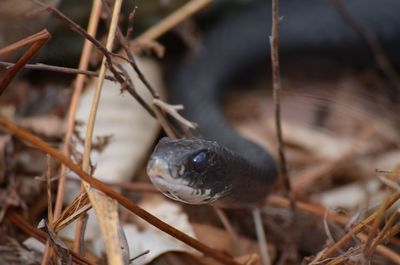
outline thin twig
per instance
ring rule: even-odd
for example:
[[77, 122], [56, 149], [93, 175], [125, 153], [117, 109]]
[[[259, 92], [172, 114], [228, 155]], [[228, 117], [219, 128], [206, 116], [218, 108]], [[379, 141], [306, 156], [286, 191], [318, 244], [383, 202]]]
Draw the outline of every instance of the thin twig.
[[376, 211], [377, 215], [374, 220], [370, 229], [367, 240], [364, 245], [363, 250], [364, 255], [367, 257], [370, 252], [371, 254], [371, 246], [380, 226], [380, 225], [384, 218], [386, 211], [388, 207], [387, 205], [388, 201], [384, 201]]
[[13, 43], [5, 47], [0, 49], [0, 56], [2, 56], [8, 54], [12, 52], [20, 49], [25, 46], [31, 45], [31, 44], [37, 42], [35, 41], [42, 40], [43, 38], [43, 34], [44, 30], [29, 36], [23, 39]]
[[387, 240], [388, 238], [389, 233], [392, 226], [398, 218], [398, 212], [396, 211], [394, 211], [386, 222], [384, 227], [373, 241], [370, 247], [368, 252], [366, 254], [367, 257], [370, 257], [375, 250], [378, 245], [382, 243], [383, 240]]
[[[20, 229], [28, 235], [38, 240], [42, 243], [45, 244], [47, 240], [47, 234], [42, 231], [36, 228], [31, 225], [20, 216], [19, 214], [12, 210], [8, 210], [6, 216], [6, 217]], [[82, 265], [93, 265], [95, 264], [84, 257], [83, 257], [71, 251], [72, 258], [75, 263]]]
[[168, 137], [175, 139], [179, 138], [178, 137], [178, 134], [171, 124], [168, 121], [168, 120], [162, 112], [159, 107], [156, 106], [154, 110], [155, 110], [155, 113], [156, 117], [162, 128]]
[[17, 74], [23, 67], [42, 47], [45, 43], [50, 37], [50, 33], [46, 30], [43, 30], [37, 34], [34, 34], [35, 38], [31, 38], [33, 45], [20, 57], [15, 65], [9, 69], [8, 69], [3, 78], [0, 82], [0, 95], [1, 95], [13, 79]]
[[[112, 61], [113, 53], [109, 50], [99, 41], [85, 31], [84, 29], [69, 18], [64, 15], [63, 13], [53, 6], [47, 5], [38, 0], [30, 0], [37, 4], [53, 14], [57, 18], [62, 22], [68, 26], [72, 31], [76, 32], [81, 35], [94, 44], [99, 51], [103, 54], [108, 68], [113, 75], [116, 80], [120, 83], [123, 88], [127, 83], [125, 79], [130, 77], [126, 76], [122, 76], [120, 72], [116, 68]], [[152, 117], [156, 117], [155, 116], [154, 112], [150, 109], [146, 109]], [[130, 60], [125, 58], [125, 60]]]
[[[159, 189], [158, 191], [152, 184], [144, 182], [143, 182], [142, 182], [122, 181], [124, 182], [104, 182], [107, 184], [113, 187], [124, 190], [129, 191], [140, 192], [159, 193]], [[74, 177], [69, 177], [69, 180], [74, 181], [79, 181], [81, 180]]]
[[[27, 69], [38, 70], [54, 72], [58, 72], [60, 73], [77, 75], [80, 74], [92, 77], [98, 77], [98, 73], [91, 71], [72, 68], [56, 66], [39, 63], [35, 63], [37, 64], [25, 64], [23, 68]], [[1, 62], [0, 60], [0, 66], [9, 67], [11, 67], [15, 65], [15, 63], [5, 62]], [[105, 79], [112, 81], [116, 81], [116, 80], [113, 76], [107, 75], [106, 75]]]
[[143, 252], [134, 257], [129, 260], [129, 264], [130, 264], [137, 259], [141, 257], [150, 253], [150, 250], [147, 250]]
[[[116, 37], [122, 46], [122, 48], [125, 52], [128, 57], [129, 61], [130, 64], [137, 74], [139, 78], [155, 99], [156, 98], [160, 98], [160, 97], [156, 90], [152, 87], [150, 83], [146, 78], [143, 73], [138, 66], [132, 53], [130, 49], [128, 41], [125, 38], [122, 32], [119, 27], [117, 27], [116, 32]], [[106, 0], [101, 0], [103, 1], [103, 5], [106, 11], [109, 15], [110, 18], [111, 12], [106, 2]]]
[[195, 123], [191, 122], [183, 117], [177, 112], [185, 107], [182, 105], [172, 105], [158, 99], [154, 99], [153, 101], [154, 105], [158, 106], [159, 108], [167, 113], [177, 120], [180, 124], [184, 125], [187, 129], [195, 129], [199, 126]]
[[293, 210], [295, 209], [295, 205], [294, 198], [292, 191], [291, 184], [287, 168], [286, 158], [285, 156], [283, 139], [282, 135], [281, 116], [280, 100], [281, 86], [280, 71], [279, 52], [279, 40], [280, 18], [280, 13], [279, 0], [272, 0], [272, 33], [270, 39], [271, 53], [272, 69], [273, 91], [274, 108], [275, 116], [275, 121], [277, 140], [279, 159], [279, 174], [282, 179], [284, 183], [285, 188], [291, 201], [291, 205]]
[[391, 63], [388, 59], [386, 54], [379, 41], [375, 35], [365, 26], [353, 16], [349, 12], [342, 4], [341, 0], [331, 0], [334, 5], [340, 14], [348, 24], [352, 27], [364, 38], [372, 53], [376, 64], [382, 71], [394, 86], [400, 91], [400, 79], [395, 69]]
[[47, 191], [48, 209], [48, 219], [49, 223], [53, 221], [53, 216], [54, 218], [53, 212], [52, 201], [51, 182], [51, 156], [49, 155], [47, 155], [47, 168], [46, 181], [47, 179], [46, 185]]
[[136, 5], [130, 13], [128, 17], [128, 27], [125, 35], [125, 39], [128, 40], [130, 39], [133, 32], [133, 23], [137, 8], [137, 6]]
[[383, 175], [379, 176], [378, 175], [378, 179], [384, 184], [392, 189], [396, 191], [400, 191], [400, 185], [394, 181], [389, 178], [385, 176], [381, 176]]
[[[52, 204], [51, 183], [51, 156], [46, 154], [47, 158], [47, 171], [46, 178], [47, 198], [47, 203], [48, 223], [52, 224], [53, 220], [53, 209]], [[52, 243], [51, 245], [48, 239], [45, 245], [45, 250], [43, 255], [41, 264], [44, 265], [48, 264], [48, 260], [53, 257], [54, 252], [52, 247]]]
[[245, 254], [244, 250], [239, 241], [239, 237], [228, 218], [223, 210], [217, 207], [212, 207], [213, 209], [216, 213], [219, 219], [223, 225], [228, 234], [229, 235], [234, 248], [234, 253], [237, 255], [243, 255]]
[[269, 256], [267, 244], [267, 240], [265, 236], [265, 233], [260, 209], [258, 207], [253, 209], [252, 210], [253, 220], [254, 220], [257, 237], [257, 239], [262, 259], [263, 265], [270, 265], [271, 261]]
[[122, 65], [119, 65], [117, 64], [118, 69], [121, 71], [126, 78], [126, 85], [120, 89], [123, 91], [126, 90], [132, 97], [136, 99], [139, 104], [149, 113], [154, 113], [154, 111], [147, 103], [136, 91], [134, 88], [134, 85], [131, 78], [130, 77], [128, 72], [124, 69]]

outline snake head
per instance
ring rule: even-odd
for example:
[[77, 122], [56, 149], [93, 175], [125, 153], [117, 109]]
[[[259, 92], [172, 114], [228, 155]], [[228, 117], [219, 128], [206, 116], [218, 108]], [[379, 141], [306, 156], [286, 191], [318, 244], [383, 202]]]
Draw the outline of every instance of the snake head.
[[160, 140], [151, 156], [147, 165], [147, 173], [154, 186], [158, 189], [165, 195], [175, 200], [191, 204], [201, 204], [212, 203], [227, 194], [230, 189], [230, 183], [227, 164], [230, 155], [230, 151], [221, 147], [215, 142], [197, 138], [185, 139], [173, 139], [165, 137]]

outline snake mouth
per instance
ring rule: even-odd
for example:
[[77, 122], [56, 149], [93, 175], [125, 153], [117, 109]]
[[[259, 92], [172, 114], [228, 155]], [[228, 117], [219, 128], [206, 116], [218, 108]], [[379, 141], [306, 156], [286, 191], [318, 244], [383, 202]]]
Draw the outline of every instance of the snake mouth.
[[166, 196], [174, 200], [175, 200], [190, 204], [205, 204], [213, 202], [220, 197], [217, 193], [212, 196], [211, 189], [203, 189], [197, 188], [190, 186], [188, 182], [181, 178], [175, 178], [170, 175], [170, 173], [167, 162], [161, 159], [156, 159], [148, 163], [147, 172], [149, 177], [154, 186], [161, 192]]

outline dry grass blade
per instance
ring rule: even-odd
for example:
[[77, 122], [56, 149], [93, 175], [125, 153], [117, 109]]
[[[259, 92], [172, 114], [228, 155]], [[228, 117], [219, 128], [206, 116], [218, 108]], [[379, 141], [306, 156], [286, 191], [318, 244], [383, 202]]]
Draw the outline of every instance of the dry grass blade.
[[60, 217], [56, 220], [55, 221], [53, 225], [55, 233], [56, 232], [58, 232], [81, 215], [82, 214], [86, 213], [91, 207], [91, 205], [88, 197], [86, 192], [82, 192], [64, 211]]

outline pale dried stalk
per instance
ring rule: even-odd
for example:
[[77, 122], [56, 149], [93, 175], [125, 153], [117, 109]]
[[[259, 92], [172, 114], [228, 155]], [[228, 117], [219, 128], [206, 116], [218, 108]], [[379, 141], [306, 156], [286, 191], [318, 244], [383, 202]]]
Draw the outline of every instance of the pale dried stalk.
[[135, 39], [134, 42], [139, 42], [155, 40], [170, 30], [178, 24], [182, 22], [212, 2], [214, 0], [192, 0], [174, 12], [164, 19], [159, 23], [153, 26]]
[[[87, 182], [83, 182], [83, 186], [88, 194], [91, 203], [95, 211], [100, 227], [100, 229], [104, 239], [108, 262], [108, 264], [124, 265], [124, 260], [121, 248], [121, 242], [119, 234], [120, 225], [118, 215], [118, 205], [116, 201], [108, 197], [102, 193], [96, 190], [92, 190], [91, 186]], [[89, 115], [85, 137], [83, 157], [82, 165], [82, 169], [87, 172], [90, 170], [90, 155], [95, 121], [105, 75], [106, 73], [106, 59], [103, 58], [92, 103], [90, 115]], [[118, 20], [122, 2], [122, 0], [115, 0], [114, 7], [106, 45], [107, 50], [111, 52], [118, 24]]]
[[[75, 119], [76, 113], [80, 98], [83, 88], [86, 77], [85, 75], [78, 75], [75, 83], [74, 90], [70, 104], [68, 116], [67, 121], [67, 129], [64, 140], [64, 154], [69, 157], [70, 150], [69, 147], [71, 142], [71, 138], [75, 127]], [[58, 191], [55, 206], [54, 214], [55, 220], [60, 216], [62, 209], [62, 205], [64, 197], [65, 190], [66, 174], [66, 169], [65, 165], [62, 165], [59, 176]], [[92, 36], [96, 34], [98, 22], [100, 17], [101, 11], [101, 0], [94, 0], [88, 27], [88, 34]], [[91, 51], [93, 47], [93, 43], [86, 39], [83, 48], [79, 66], [79, 70], [86, 70], [89, 64]]]
[[[75, 83], [74, 90], [70, 104], [67, 122], [67, 129], [64, 140], [64, 154], [68, 157], [70, 154], [70, 148], [71, 140], [75, 127], [75, 118], [79, 102], [83, 89], [86, 76], [84, 75], [78, 75]], [[101, 10], [101, 0], [94, 0], [88, 25], [88, 33], [91, 37], [96, 35], [98, 23], [100, 18]], [[64, 199], [66, 180], [66, 168], [63, 164], [60, 171], [60, 176], [56, 204], [56, 220], [61, 215], [62, 205]], [[86, 70], [88, 67], [90, 59], [90, 55], [94, 44], [87, 39], [85, 39], [79, 66], [79, 70]], [[78, 219], [76, 226], [76, 235], [80, 235], [82, 234], [84, 219]], [[72, 247], [74, 251], [78, 252], [81, 248], [80, 245], [82, 241], [78, 236]]]

